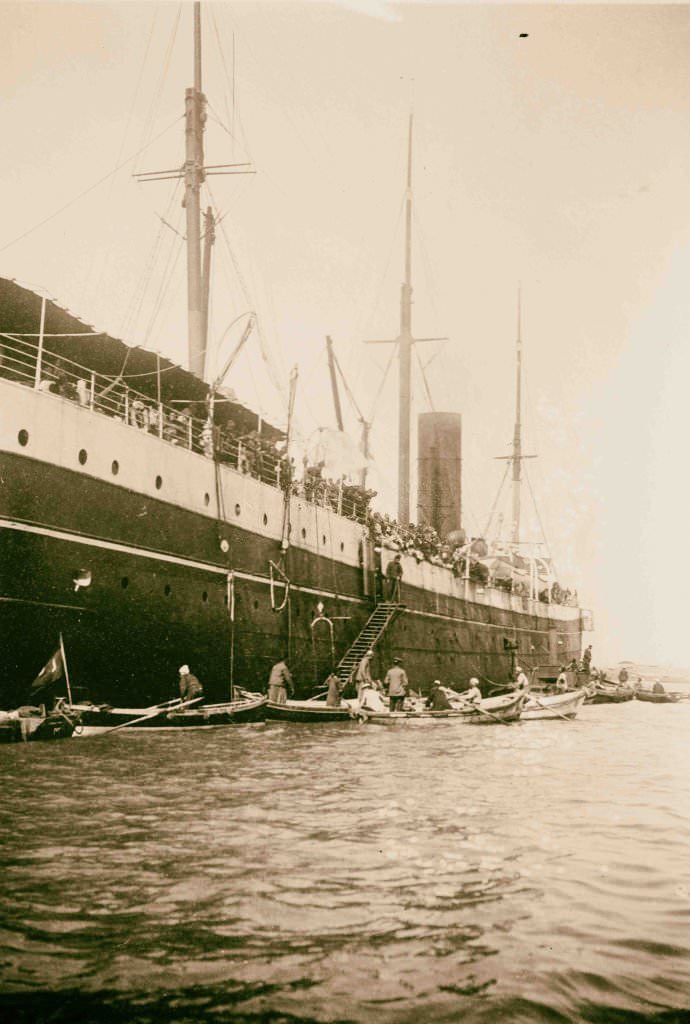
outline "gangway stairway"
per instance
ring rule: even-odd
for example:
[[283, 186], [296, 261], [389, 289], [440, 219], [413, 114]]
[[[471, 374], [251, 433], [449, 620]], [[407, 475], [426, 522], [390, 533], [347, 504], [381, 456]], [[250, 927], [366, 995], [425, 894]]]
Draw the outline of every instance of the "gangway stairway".
[[377, 605], [358, 636], [338, 664], [335, 671], [343, 686], [347, 683], [352, 673], [368, 649], [372, 649], [396, 617], [406, 609], [404, 605], [388, 602], [382, 602]]

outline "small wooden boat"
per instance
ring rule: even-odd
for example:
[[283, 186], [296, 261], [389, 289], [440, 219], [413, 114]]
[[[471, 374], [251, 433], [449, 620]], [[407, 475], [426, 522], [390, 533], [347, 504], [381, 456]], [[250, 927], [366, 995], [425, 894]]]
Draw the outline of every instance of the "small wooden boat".
[[548, 719], [574, 719], [583, 703], [586, 696], [584, 689], [552, 695], [540, 694], [530, 694], [521, 712], [521, 721]]
[[339, 707], [330, 706], [323, 700], [313, 698], [305, 700], [295, 700], [289, 699], [283, 703], [267, 701], [265, 707], [266, 719], [286, 722], [307, 723], [313, 724], [352, 721], [356, 718], [356, 713], [352, 705], [357, 705], [356, 700], [349, 704], [343, 701]]
[[635, 699], [642, 701], [656, 703], [677, 703], [681, 698], [681, 694], [672, 692], [657, 692], [650, 690], [639, 689], [635, 691]]
[[436, 711], [428, 709], [419, 702], [400, 711], [378, 710], [369, 710], [366, 705], [359, 708], [356, 716], [364, 721], [380, 724], [392, 724], [415, 721], [455, 720], [464, 724], [486, 724], [499, 723], [506, 724], [519, 718], [525, 698], [523, 693], [512, 693], [506, 695], [483, 699], [476, 705], [469, 705]]
[[216, 727], [262, 721], [267, 700], [263, 694], [238, 691], [239, 695], [236, 699], [221, 703], [209, 704], [199, 703], [203, 698], [187, 702], [177, 699], [144, 708], [124, 708], [85, 703], [72, 706], [80, 714], [81, 724], [74, 735], [87, 737], [104, 734], [118, 730], [163, 730]]
[[79, 724], [80, 718], [63, 700], [58, 699], [53, 709], [47, 712], [45, 707], [23, 706], [13, 711], [0, 713], [0, 743], [7, 743], [31, 741], [49, 741], [70, 738]]
[[619, 703], [632, 700], [634, 696], [634, 692], [631, 687], [624, 685], [609, 683], [604, 683], [597, 681], [589, 685], [586, 690], [585, 704]]

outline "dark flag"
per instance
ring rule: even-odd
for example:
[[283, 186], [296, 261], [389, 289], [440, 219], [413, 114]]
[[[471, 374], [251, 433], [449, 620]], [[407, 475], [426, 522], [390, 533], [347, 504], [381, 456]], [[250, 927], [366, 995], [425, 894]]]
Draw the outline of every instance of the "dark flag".
[[31, 685], [31, 693], [32, 695], [45, 687], [61, 678], [64, 673], [63, 660], [61, 651], [59, 648], [42, 669]]

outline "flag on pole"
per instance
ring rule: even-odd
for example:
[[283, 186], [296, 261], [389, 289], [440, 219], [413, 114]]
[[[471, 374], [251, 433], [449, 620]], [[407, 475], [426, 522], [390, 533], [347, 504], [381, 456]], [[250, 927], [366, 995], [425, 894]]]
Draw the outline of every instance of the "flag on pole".
[[31, 693], [34, 694], [46, 686], [60, 679], [64, 673], [63, 656], [59, 648], [41, 670], [38, 675], [31, 684]]

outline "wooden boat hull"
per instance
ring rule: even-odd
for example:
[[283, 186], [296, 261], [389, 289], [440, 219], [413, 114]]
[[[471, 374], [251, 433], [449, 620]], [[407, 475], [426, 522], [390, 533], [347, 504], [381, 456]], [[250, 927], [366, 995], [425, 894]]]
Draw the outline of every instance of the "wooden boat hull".
[[657, 703], [676, 703], [681, 699], [679, 694], [665, 692], [663, 693], [657, 693], [650, 691], [639, 690], [635, 692], [635, 699], [646, 702]]
[[74, 733], [80, 718], [75, 714], [67, 713], [63, 711], [42, 714], [36, 709], [25, 708], [7, 714], [0, 722], [0, 744], [29, 741], [50, 741], [70, 738]]
[[549, 719], [574, 719], [583, 703], [586, 695], [584, 689], [555, 695], [542, 695], [532, 696], [522, 709], [521, 720], [525, 721]]
[[453, 708], [439, 711], [430, 710], [420, 706], [401, 711], [370, 711], [363, 707], [358, 713], [358, 717], [365, 721], [380, 724], [390, 724], [428, 721], [453, 720], [471, 725], [506, 723], [519, 719], [524, 701], [524, 694], [487, 698], [481, 701], [478, 707]]
[[629, 687], [603, 688], [597, 687], [593, 694], [590, 694], [585, 697], [585, 704], [619, 703], [628, 701], [633, 699], [634, 695], [634, 691]]
[[353, 721], [356, 716], [348, 706], [331, 707], [322, 701], [311, 701], [289, 700], [284, 703], [276, 703], [267, 701], [265, 708], [266, 719], [279, 721], [316, 724], [349, 721]]
[[115, 708], [107, 706], [98, 706], [79, 705], [81, 724], [74, 735], [88, 737], [105, 734], [116, 729], [124, 731], [143, 730], [150, 731], [209, 728], [263, 721], [266, 702], [265, 695], [255, 694], [249, 697], [227, 702], [189, 707], [177, 706], [159, 709], [151, 708]]

